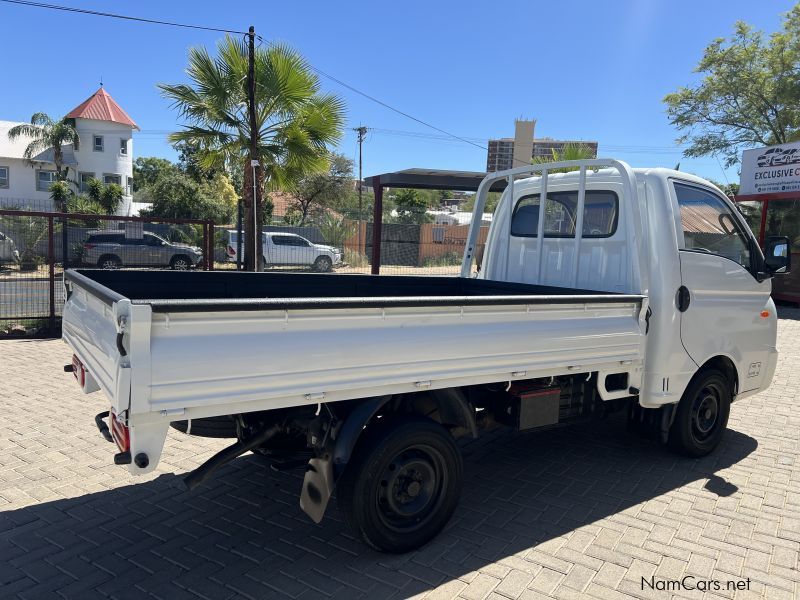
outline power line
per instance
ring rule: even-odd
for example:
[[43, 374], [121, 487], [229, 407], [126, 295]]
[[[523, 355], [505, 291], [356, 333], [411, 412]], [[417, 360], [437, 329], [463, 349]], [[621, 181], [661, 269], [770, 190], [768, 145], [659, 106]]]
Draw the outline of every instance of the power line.
[[5, 3], [40, 8], [105, 17], [161, 25], [200, 30], [228, 33], [234, 34], [247, 35], [247, 32], [229, 29], [204, 26], [152, 19], [91, 10], [52, 4], [49, 4], [27, 0], [0, 0]]
[[[309, 64], [310, 68], [317, 73], [341, 86], [390, 110], [422, 125], [468, 144], [472, 145], [483, 150], [488, 150], [488, 148], [467, 139], [454, 134], [407, 113], [367, 93], [362, 91], [314, 66]], [[263, 39], [259, 37], [266, 45], [275, 46], [272, 42]]]

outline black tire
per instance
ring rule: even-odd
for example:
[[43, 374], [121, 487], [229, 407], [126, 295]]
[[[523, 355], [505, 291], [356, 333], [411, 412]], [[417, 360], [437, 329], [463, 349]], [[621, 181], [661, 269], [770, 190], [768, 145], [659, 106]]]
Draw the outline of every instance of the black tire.
[[701, 371], [691, 380], [678, 405], [676, 415], [669, 434], [669, 446], [677, 452], [692, 457], [702, 457], [713, 451], [722, 439], [728, 422], [732, 397], [732, 383], [724, 373], [717, 369], [709, 368]]
[[115, 255], [104, 255], [98, 260], [97, 267], [105, 269], [117, 269], [121, 267], [122, 263], [120, 259]]
[[358, 537], [377, 550], [392, 553], [402, 553], [418, 548], [433, 539], [449, 521], [458, 503], [461, 489], [463, 466], [461, 453], [450, 432], [441, 425], [424, 417], [412, 416], [388, 421], [367, 429], [337, 485], [337, 503], [346, 520]]
[[330, 257], [326, 256], [318, 256], [313, 265], [313, 269], [318, 272], [328, 272], [332, 270], [333, 263]]
[[192, 262], [188, 256], [182, 255], [177, 255], [172, 257], [170, 261], [170, 268], [174, 270], [189, 270], [192, 266]]
[[[190, 435], [194, 436], [210, 438], [237, 438], [236, 427], [234, 420], [227, 416], [192, 419], [191, 426]], [[171, 427], [185, 434], [188, 428], [188, 421], [184, 420], [182, 421], [175, 421], [170, 423]]]

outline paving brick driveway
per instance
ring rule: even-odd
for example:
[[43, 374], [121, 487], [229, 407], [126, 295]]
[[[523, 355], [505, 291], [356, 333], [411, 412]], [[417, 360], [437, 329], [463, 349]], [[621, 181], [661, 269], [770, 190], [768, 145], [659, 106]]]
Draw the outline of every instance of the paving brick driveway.
[[[800, 311], [785, 310], [779, 327], [781, 356], [775, 381], [767, 392], [735, 404], [728, 434], [719, 451], [701, 460], [679, 459], [655, 444], [628, 434], [621, 419], [537, 434], [516, 435], [505, 432], [466, 445], [466, 484], [461, 505], [449, 528], [424, 550], [397, 557], [371, 552], [353, 539], [334, 507], [320, 526], [312, 524], [298, 508], [299, 474], [273, 473], [253, 456], [241, 457], [193, 494], [183, 491], [178, 475], [201, 463], [224, 444], [171, 433], [157, 474], [136, 479], [110, 463], [113, 448], [98, 435], [91, 416], [105, 408], [102, 394], [81, 395], [71, 377], [61, 371], [71, 354], [60, 341], [0, 341], [0, 597], [35, 598], [210, 598], [405, 598], [418, 595], [433, 598], [542, 598], [703, 597], [702, 591], [642, 591], [642, 576], [664, 582], [692, 574], [691, 583], [711, 578], [725, 583], [750, 580], [749, 589], [735, 597], [793, 598], [800, 594], [798, 556], [800, 545], [800, 418], [796, 407], [800, 381]], [[704, 597], [733, 597], [724, 590]]]

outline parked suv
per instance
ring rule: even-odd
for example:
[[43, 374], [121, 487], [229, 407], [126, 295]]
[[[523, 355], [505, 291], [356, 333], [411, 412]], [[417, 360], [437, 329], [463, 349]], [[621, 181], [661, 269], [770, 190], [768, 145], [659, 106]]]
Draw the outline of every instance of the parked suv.
[[125, 266], [167, 267], [177, 270], [185, 270], [199, 265], [203, 258], [201, 249], [191, 245], [170, 242], [152, 233], [144, 232], [142, 238], [127, 238], [124, 231], [91, 231], [83, 246], [82, 262], [89, 265], [95, 265], [101, 268], [113, 269]]
[[[265, 268], [276, 265], [309, 266], [320, 272], [327, 272], [340, 263], [342, 256], [340, 250], [331, 246], [320, 244], [315, 244], [303, 237], [296, 234], [279, 232], [263, 232], [262, 237], [264, 264]], [[234, 230], [228, 230], [228, 238], [227, 255], [229, 261], [236, 261], [237, 251], [238, 232]], [[244, 244], [246, 254], [247, 244]]]

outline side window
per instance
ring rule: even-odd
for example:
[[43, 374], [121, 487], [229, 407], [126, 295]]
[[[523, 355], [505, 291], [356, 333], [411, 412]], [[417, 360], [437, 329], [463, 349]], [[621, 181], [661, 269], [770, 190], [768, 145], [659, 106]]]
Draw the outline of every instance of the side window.
[[751, 266], [750, 246], [749, 239], [745, 234], [726, 203], [716, 195], [701, 188], [675, 182], [674, 186], [679, 206], [684, 245], [684, 249], [713, 254], [727, 258], [747, 268]]
[[274, 245], [280, 245], [282, 246], [289, 245], [287, 242], [287, 236], [272, 236], [272, 241]]
[[[618, 198], [614, 192], [601, 190], [587, 190], [584, 203], [584, 212], [582, 232], [582, 238], [596, 238], [609, 237], [616, 232], [618, 217]], [[575, 236], [578, 192], [574, 191], [548, 193], [545, 210], [544, 237], [567, 237], [571, 238]], [[537, 237], [539, 211], [539, 194], [522, 197], [517, 203], [512, 219], [511, 235], [521, 237]]]

